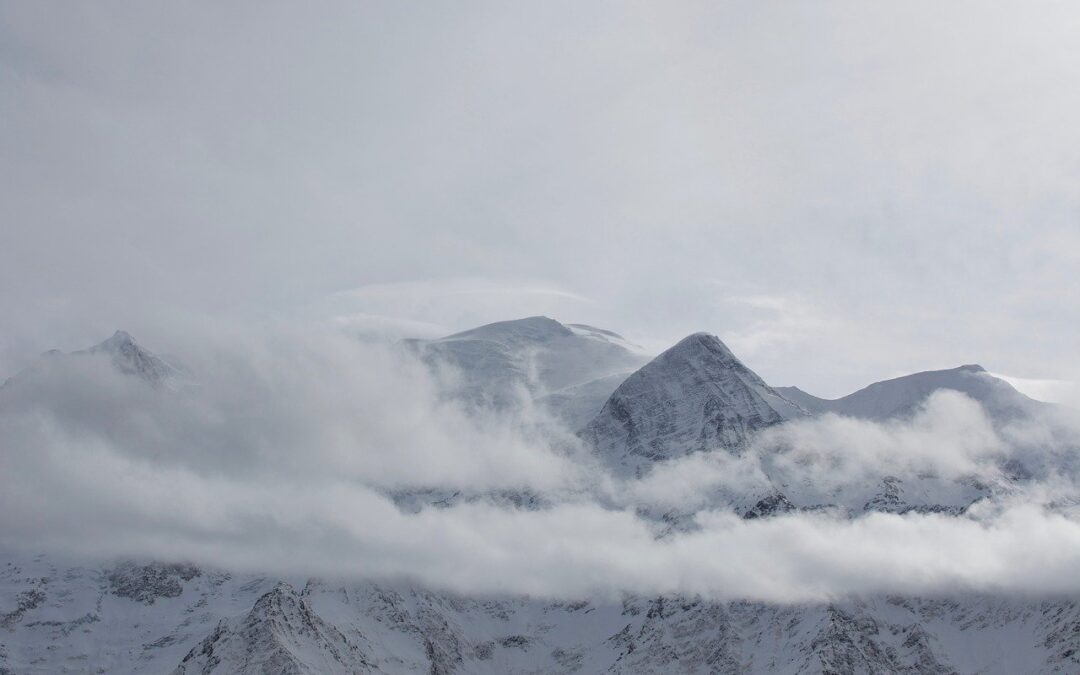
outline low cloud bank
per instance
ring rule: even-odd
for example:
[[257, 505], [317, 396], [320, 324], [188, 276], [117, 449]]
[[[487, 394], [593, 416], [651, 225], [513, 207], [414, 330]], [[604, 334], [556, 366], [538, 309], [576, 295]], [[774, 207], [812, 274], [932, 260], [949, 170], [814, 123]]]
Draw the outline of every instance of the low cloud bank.
[[[998, 429], [976, 403], [954, 392], [937, 393], [908, 421], [878, 424], [830, 416], [772, 429], [742, 454], [702, 453], [659, 466], [643, 479], [620, 483], [605, 474], [572, 435], [525, 402], [519, 410], [479, 416], [446, 399], [425, 369], [398, 350], [325, 334], [280, 329], [257, 335], [201, 336], [184, 352], [198, 385], [162, 391], [114, 371], [104, 358], [63, 359], [0, 391], [0, 546], [105, 557], [132, 555], [191, 560], [227, 568], [351, 578], [408, 578], [431, 586], [472, 593], [517, 593], [561, 597], [624, 593], [693, 593], [721, 599], [812, 601], [858, 593], [937, 593], [963, 591], [1051, 594], [1080, 592], [1080, 519], [1074, 516], [1077, 427], [1049, 418]], [[959, 516], [933, 513], [871, 513], [852, 518], [829, 505], [862, 504], [885, 478], [909, 482], [919, 498], [938, 499], [933, 490], [997, 490]], [[435, 487], [476, 495], [515, 490], [543, 496], [544, 507], [528, 511], [483, 498], [407, 514], [395, 505], [391, 493]], [[741, 497], [750, 501], [778, 491], [823, 508], [746, 521], [726, 505]], [[672, 530], [650, 513], [678, 512], [683, 526]], [[1031, 474], [1017, 481], [1007, 475], [1018, 462]]]

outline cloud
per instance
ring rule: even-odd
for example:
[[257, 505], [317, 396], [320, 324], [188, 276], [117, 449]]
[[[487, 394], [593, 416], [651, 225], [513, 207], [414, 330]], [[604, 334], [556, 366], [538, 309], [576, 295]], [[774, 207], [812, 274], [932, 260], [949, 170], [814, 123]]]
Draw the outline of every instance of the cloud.
[[1071, 380], [1051, 379], [1025, 378], [993, 373], [991, 374], [1006, 381], [1022, 393], [1037, 400], [1042, 401], [1067, 404], [1076, 407], [1080, 400], [1080, 383]]
[[529, 315], [571, 316], [581, 313], [593, 304], [589, 299], [564, 289], [551, 282], [505, 279], [498, 281], [479, 278], [443, 278], [393, 283], [372, 284], [337, 292], [313, 304], [306, 312], [317, 315], [333, 315], [337, 323], [348, 325], [374, 326], [376, 332], [393, 334], [395, 327], [405, 337], [438, 337], [487, 323]]
[[257, 332], [192, 333], [193, 349], [184, 353], [184, 360], [197, 375], [195, 387], [149, 392], [144, 381], [115, 372], [106, 356], [45, 359], [19, 386], [0, 390], [5, 431], [24, 440], [10, 446], [7, 456], [43, 462], [51, 458], [48, 451], [87, 446], [137, 462], [178, 466], [201, 473], [256, 479], [260, 475], [291, 475], [297, 480], [330, 476], [382, 488], [436, 484], [450, 488], [551, 487], [568, 478], [575, 469], [571, 461], [548, 449], [554, 429], [545, 432], [543, 445], [529, 438], [548, 422], [541, 417], [467, 415], [461, 407], [441, 395], [434, 380], [420, 364], [391, 344], [359, 343], [335, 332], [262, 327]]
[[[910, 419], [878, 423], [830, 414], [814, 420], [801, 421], [767, 430], [756, 441], [766, 448], [776, 447], [782, 450], [775, 462], [785, 470], [797, 473], [804, 467], [813, 467], [813, 480], [823, 482], [823, 489], [833, 482], [854, 482], [882, 474], [911, 475], [930, 473], [946, 478], [983, 474], [995, 461], [1005, 458], [1008, 450], [980, 405], [965, 395], [951, 390], [939, 390], [930, 395]], [[821, 472], [822, 465], [830, 468], [827, 472]]]
[[[929, 396], [910, 418], [880, 423], [832, 414], [796, 421], [761, 431], [743, 453], [700, 453], [662, 463], [640, 480], [626, 482], [620, 499], [660, 510], [697, 511], [715, 502], [718, 497], [748, 506], [769, 495], [781, 492], [801, 506], [834, 506], [858, 510], [875, 495], [882, 480], [897, 479], [918, 485], [923, 494], [912, 498], [937, 499], [943, 503], [964, 505], [969, 491], [956, 489], [958, 484], [1001, 482], [1003, 462], [1022, 455], [1017, 448], [1035, 445], [1035, 456], [1045, 456], [1053, 448], [1069, 447], [1067, 440], [1050, 431], [1063, 429], [1061, 425], [1037, 425], [1025, 428], [1013, 427], [1000, 434], [979, 404], [959, 392], [943, 390]], [[1029, 454], [1023, 456], [1028, 465], [1043, 467]]]
[[[31, 378], [0, 390], [0, 546], [108, 558], [125, 555], [183, 559], [231, 569], [360, 579], [404, 578], [434, 587], [479, 594], [504, 593], [556, 596], [681, 593], [787, 602], [819, 600], [859, 593], [1076, 592], [1080, 557], [1080, 520], [1060, 504], [1078, 493], [1067, 463], [961, 515], [872, 513], [852, 519], [832, 510], [800, 512], [749, 522], [728, 507], [723, 495], [759, 495], [787, 480], [789, 493], [811, 481], [818, 493], [838, 498], [887, 474], [913, 482], [933, 471], [943, 483], [969, 474], [988, 475], [1015, 452], [1065, 452], [1080, 429], [1046, 420], [1038, 431], [1016, 427], [999, 433], [973, 401], [953, 392], [938, 393], [908, 421], [881, 425], [829, 416], [774, 429], [744, 454], [702, 453], [663, 465], [641, 480], [621, 483], [605, 475], [567, 434], [530, 405], [495, 416], [468, 414], [443, 397], [425, 369], [398, 351], [310, 328], [193, 331], [184, 354], [199, 384], [179, 391], [157, 390], [113, 371], [106, 360], [89, 357], [48, 362]], [[435, 485], [477, 496], [411, 513], [396, 507], [390, 492]], [[544, 498], [540, 509], [521, 509], [481, 496], [503, 490], [529, 491]], [[685, 515], [687, 526], [671, 531], [653, 515], [670, 508]]]

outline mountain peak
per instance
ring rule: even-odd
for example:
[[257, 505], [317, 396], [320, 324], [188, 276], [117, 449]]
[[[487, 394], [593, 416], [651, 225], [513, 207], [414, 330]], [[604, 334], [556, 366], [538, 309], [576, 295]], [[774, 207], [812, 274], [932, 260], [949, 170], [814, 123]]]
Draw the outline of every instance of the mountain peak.
[[90, 351], [96, 351], [119, 352], [138, 347], [137, 343], [131, 334], [123, 330], [117, 329], [112, 336], [95, 346], [90, 348]]
[[707, 333], [695, 333], [688, 336], [638, 370], [617, 388], [598, 415], [581, 433], [618, 472], [642, 474], [654, 462], [704, 450], [722, 449], [738, 452], [759, 429], [805, 414], [803, 410], [774, 390], [736, 357], [718, 337]]
[[165, 382], [176, 375], [177, 370], [151, 352], [140, 346], [130, 334], [123, 330], [116, 330], [111, 337], [86, 351], [91, 354], [105, 354], [110, 356], [115, 366], [122, 372], [139, 376], [156, 385]]
[[558, 321], [545, 316], [533, 316], [520, 319], [496, 322], [447, 336], [442, 340], [483, 339], [498, 341], [521, 342], [543, 342], [554, 338], [572, 335], [572, 331]]
[[667, 351], [674, 354], [679, 354], [689, 352], [705, 352], [733, 359], [735, 358], [733, 352], [716, 336], [707, 332], [696, 332], [682, 339]]
[[994, 376], [978, 364], [967, 364], [949, 369], [919, 372], [873, 383], [844, 397], [830, 400], [816, 397], [794, 387], [780, 389], [783, 394], [816, 415], [829, 412], [852, 417], [881, 420], [909, 415], [931, 394], [939, 390], [952, 390], [960, 392], [980, 403], [995, 419], [1008, 419], [1025, 413], [1029, 410], [1042, 404], [1024, 395], [1003, 379]]

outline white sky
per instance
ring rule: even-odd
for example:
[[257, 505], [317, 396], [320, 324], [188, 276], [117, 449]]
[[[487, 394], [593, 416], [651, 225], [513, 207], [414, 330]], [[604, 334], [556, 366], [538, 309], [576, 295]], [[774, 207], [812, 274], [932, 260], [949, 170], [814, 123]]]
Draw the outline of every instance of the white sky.
[[422, 333], [541, 313], [610, 328], [657, 350], [698, 329], [717, 333], [772, 384], [796, 384], [821, 395], [839, 395], [886, 376], [974, 362], [1023, 380], [1079, 380], [1080, 306], [1080, 51], [1075, 47], [1080, 10], [1073, 2], [737, 3], [280, 3], [0, 2], [0, 373], [7, 375], [47, 348], [80, 349], [124, 327], [153, 348], [168, 352], [170, 329], [183, 320], [277, 316], [339, 320], [391, 332]]

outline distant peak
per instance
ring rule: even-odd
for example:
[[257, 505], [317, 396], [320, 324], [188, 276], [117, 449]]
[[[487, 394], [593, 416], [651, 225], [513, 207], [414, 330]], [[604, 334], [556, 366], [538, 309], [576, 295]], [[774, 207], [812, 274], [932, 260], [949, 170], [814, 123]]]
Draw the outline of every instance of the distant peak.
[[91, 349], [93, 351], [117, 351], [131, 348], [137, 345], [135, 339], [127, 332], [123, 330], [116, 330], [112, 336]]
[[985, 368], [980, 365], [976, 364], [966, 364], [957, 368], [957, 370], [971, 372], [983, 373], [987, 372]]
[[504, 338], [534, 340], [542, 340], [557, 336], [571, 335], [572, 331], [561, 323], [547, 316], [532, 316], [519, 319], [496, 322], [451, 335], [442, 339], [481, 338]]
[[117, 329], [114, 333], [112, 337], [107, 341], [111, 342], [115, 342], [134, 343], [134, 339], [127, 331]]

